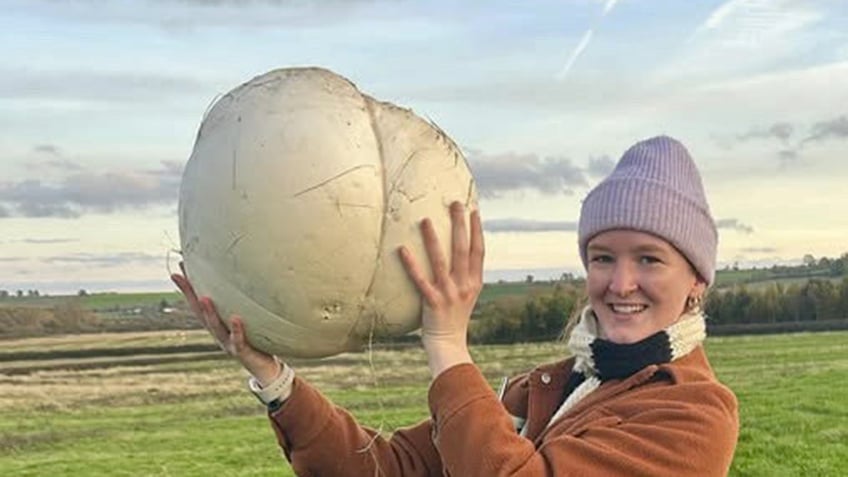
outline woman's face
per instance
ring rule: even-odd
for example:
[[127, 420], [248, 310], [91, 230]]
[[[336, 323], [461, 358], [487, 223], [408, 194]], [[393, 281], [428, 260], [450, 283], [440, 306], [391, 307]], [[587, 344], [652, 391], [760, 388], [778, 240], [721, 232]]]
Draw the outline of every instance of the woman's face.
[[602, 335], [606, 339], [615, 343], [624, 344], [637, 342], [674, 323], [683, 314], [688, 296], [702, 296], [706, 286], [697, 276], [689, 262], [668, 242], [650, 234], [629, 230], [611, 230], [597, 235], [588, 242], [587, 290], [591, 306], [598, 319]]

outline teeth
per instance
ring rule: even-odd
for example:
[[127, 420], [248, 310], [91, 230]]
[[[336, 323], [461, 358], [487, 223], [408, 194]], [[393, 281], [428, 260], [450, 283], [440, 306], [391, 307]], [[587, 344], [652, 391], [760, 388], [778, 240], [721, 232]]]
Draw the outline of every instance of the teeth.
[[648, 307], [645, 305], [615, 305], [613, 304], [609, 306], [614, 312], [622, 314], [631, 314], [641, 312]]

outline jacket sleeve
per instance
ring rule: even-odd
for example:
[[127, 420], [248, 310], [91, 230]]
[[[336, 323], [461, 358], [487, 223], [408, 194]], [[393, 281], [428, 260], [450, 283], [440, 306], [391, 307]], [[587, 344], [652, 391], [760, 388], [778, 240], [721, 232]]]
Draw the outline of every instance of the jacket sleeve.
[[[705, 387], [704, 392], [687, 402], [668, 395], [674, 386], [655, 387], [649, 394], [656, 397], [638, 401], [633, 414], [620, 416], [602, 408], [594, 409], [578, 424], [558, 434], [548, 435], [537, 449], [533, 442], [516, 434], [508, 415], [475, 366], [459, 365], [446, 371], [434, 381], [429, 394], [435, 444], [445, 469], [453, 476], [635, 476], [726, 475], [736, 442], [737, 424], [735, 397], [715, 382]], [[556, 433], [559, 426], [548, 432]]]
[[431, 439], [431, 422], [427, 420], [415, 426], [396, 430], [389, 440], [380, 435], [378, 431], [360, 426], [349, 412], [334, 405], [316, 389], [297, 376], [290, 397], [283, 407], [269, 415], [278, 443], [298, 476], [442, 476], [441, 461]]

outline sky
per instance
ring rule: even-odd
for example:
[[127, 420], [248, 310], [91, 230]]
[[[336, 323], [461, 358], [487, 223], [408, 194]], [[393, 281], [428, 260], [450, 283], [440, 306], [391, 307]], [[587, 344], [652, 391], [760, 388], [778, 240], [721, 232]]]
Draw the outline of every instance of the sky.
[[806, 254], [835, 257], [848, 251], [848, 7], [843, 0], [553, 0], [549, 1], [259, 0], [68, 0], [3, 0], [0, 24], [0, 190], [0, 290], [37, 289], [43, 293], [173, 290], [167, 275], [178, 263], [179, 238], [176, 212], [181, 175], [203, 115], [215, 98], [257, 75], [280, 67], [321, 66], [349, 78], [368, 95], [410, 108], [439, 125], [463, 149], [478, 184], [487, 250], [486, 280], [520, 278], [529, 273], [542, 278], [582, 272], [577, 246], [576, 224], [582, 197], [609, 172], [628, 145], [664, 133], [683, 141], [697, 162], [719, 230], [719, 266], [796, 263]]

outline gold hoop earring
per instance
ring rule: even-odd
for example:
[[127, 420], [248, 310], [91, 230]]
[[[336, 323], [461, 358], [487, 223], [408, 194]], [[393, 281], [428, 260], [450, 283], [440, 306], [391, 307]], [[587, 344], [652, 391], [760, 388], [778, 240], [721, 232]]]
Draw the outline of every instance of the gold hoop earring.
[[700, 310], [703, 300], [703, 296], [688, 296], [686, 300], [686, 309], [687, 313], [692, 313]]

